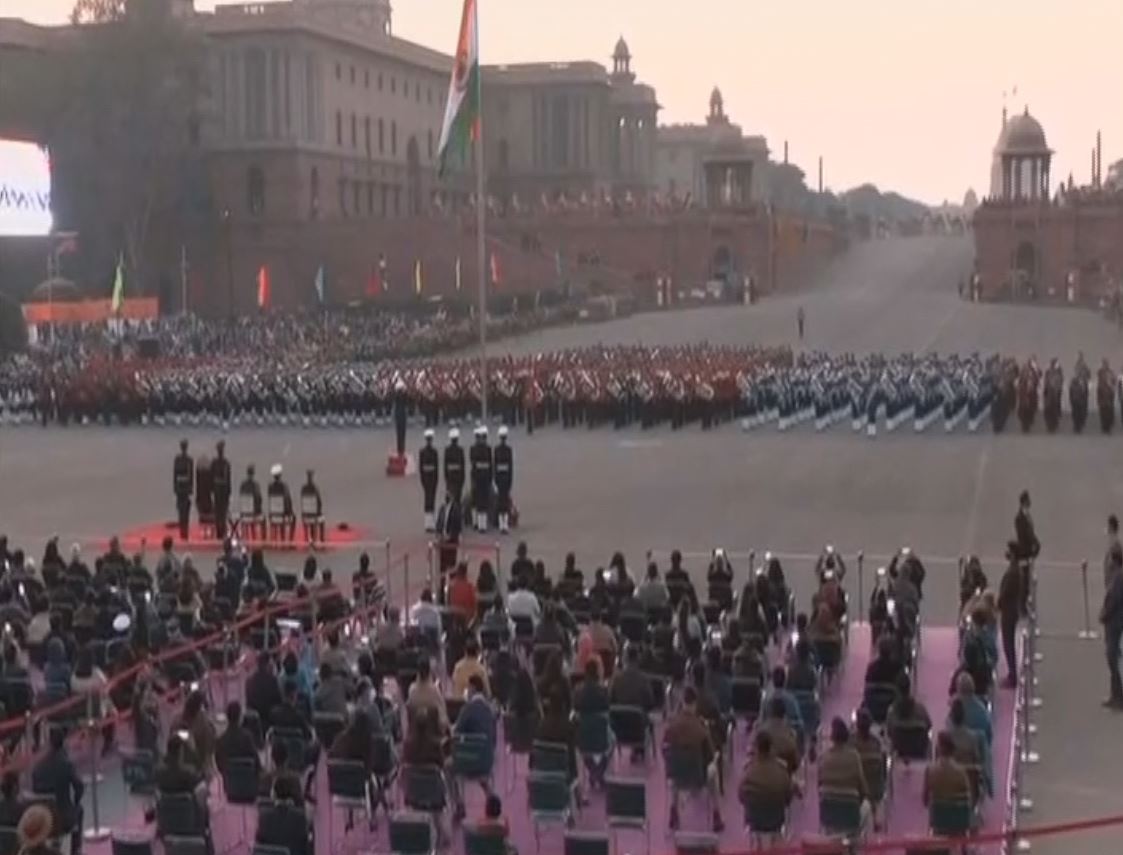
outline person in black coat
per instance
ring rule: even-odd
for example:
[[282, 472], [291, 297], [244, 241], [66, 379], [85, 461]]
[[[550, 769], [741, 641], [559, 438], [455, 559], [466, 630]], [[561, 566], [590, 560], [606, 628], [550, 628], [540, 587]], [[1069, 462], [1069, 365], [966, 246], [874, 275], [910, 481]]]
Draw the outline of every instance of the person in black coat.
[[438, 451], [433, 447], [434, 430], [427, 428], [424, 433], [425, 444], [418, 454], [418, 470], [423, 492], [424, 527], [426, 532], [433, 532], [435, 528], [436, 493], [438, 487], [440, 464]]
[[1123, 680], [1120, 675], [1120, 645], [1123, 638], [1123, 572], [1117, 572], [1123, 569], [1117, 566], [1106, 591], [1099, 618], [1104, 627], [1105, 651], [1110, 681], [1110, 695], [1103, 705], [1111, 709], [1123, 711]]
[[1015, 518], [1016, 556], [1022, 567], [1022, 582], [1021, 591], [1023, 612], [1026, 612], [1031, 583], [1030, 568], [1031, 564], [1038, 556], [1040, 549], [1040, 543], [1035, 532], [1035, 527], [1030, 511], [1031, 503], [1028, 491], [1023, 491], [1019, 498], [1019, 508]]
[[194, 463], [192, 458], [188, 453], [188, 441], [184, 439], [179, 443], [180, 453], [174, 458], [173, 467], [173, 489], [176, 500], [176, 504], [178, 524], [181, 541], [187, 541], [189, 534], [189, 523], [194, 476]]
[[456, 427], [449, 430], [449, 443], [444, 452], [443, 473], [447, 493], [455, 499], [458, 506], [461, 502], [465, 477], [465, 461], [464, 450], [459, 444], [459, 431]]
[[258, 654], [257, 669], [247, 680], [245, 688], [246, 707], [257, 712], [262, 724], [263, 731], [272, 726], [271, 715], [273, 710], [283, 702], [278, 680], [273, 668], [272, 659], [268, 653], [262, 652]]
[[405, 453], [405, 446], [408, 406], [409, 401], [406, 386], [403, 380], [398, 379], [394, 387], [393, 404], [393, 415], [395, 427], [396, 453], [398, 458], [402, 458]]
[[457, 566], [459, 542], [463, 524], [463, 515], [458, 496], [450, 490], [438, 514], [436, 527], [439, 538], [439, 567], [441, 579], [438, 589], [438, 596], [443, 605], [445, 587], [444, 582], [446, 574]]
[[487, 531], [490, 513], [490, 502], [493, 478], [493, 454], [487, 439], [488, 432], [486, 426], [480, 426], [475, 431], [476, 441], [469, 452], [472, 474], [472, 505], [475, 527], [481, 533]]
[[513, 450], [508, 443], [508, 427], [504, 424], [498, 431], [499, 443], [494, 450], [494, 476], [497, 499], [498, 526], [501, 533], [509, 532], [511, 505], [511, 493], [513, 482]]

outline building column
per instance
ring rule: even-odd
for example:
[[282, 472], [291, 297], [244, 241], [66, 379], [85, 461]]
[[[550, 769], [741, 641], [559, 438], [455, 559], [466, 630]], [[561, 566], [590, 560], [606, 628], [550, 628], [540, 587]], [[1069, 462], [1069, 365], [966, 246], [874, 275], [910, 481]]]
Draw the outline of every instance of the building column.
[[1003, 199], [1010, 199], [1012, 192], [1011, 157], [1004, 156], [1001, 161], [1002, 183], [1002, 193]]
[[1037, 199], [1039, 196], [1039, 162], [1037, 158], [1030, 159], [1030, 174], [1031, 178], [1029, 191], [1027, 195], [1032, 199]]
[[1022, 198], [1022, 182], [1023, 160], [1019, 157], [1015, 157], [1011, 159], [1014, 166], [1014, 198], [1020, 201]]

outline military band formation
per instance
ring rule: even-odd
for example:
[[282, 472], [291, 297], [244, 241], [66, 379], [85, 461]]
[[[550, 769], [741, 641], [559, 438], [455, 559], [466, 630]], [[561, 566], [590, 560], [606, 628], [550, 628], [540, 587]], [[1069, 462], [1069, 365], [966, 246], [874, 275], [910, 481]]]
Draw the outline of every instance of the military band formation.
[[[806, 424], [821, 432], [840, 422], [871, 436], [904, 428], [922, 432], [942, 422], [944, 431], [977, 431], [988, 422], [996, 433], [1007, 430], [1013, 418], [1023, 431], [1033, 430], [1040, 409], [1046, 431], [1057, 432], [1067, 411], [1074, 432], [1083, 432], [1093, 405], [1102, 432], [1114, 429], [1117, 398], [1123, 423], [1123, 379], [1104, 361], [1095, 374], [1095, 399], [1091, 397], [1092, 373], [1081, 354], [1068, 379], [1056, 359], [1043, 369], [1033, 358], [1025, 362], [999, 356], [902, 355], [891, 357], [792, 353], [789, 348], [690, 346], [597, 346], [522, 357], [495, 358], [489, 362], [489, 412], [498, 422], [532, 432], [543, 426], [613, 428], [699, 425], [704, 429], [735, 421], [746, 431], [770, 428], [787, 431]], [[393, 422], [395, 402], [404, 396], [410, 419], [428, 428], [473, 424], [480, 419], [482, 387], [479, 363], [468, 358], [266, 367], [259, 363], [181, 365], [105, 362], [61, 382], [21, 382], [10, 375], [0, 377], [0, 424], [105, 424], [316, 427], [385, 426]]]

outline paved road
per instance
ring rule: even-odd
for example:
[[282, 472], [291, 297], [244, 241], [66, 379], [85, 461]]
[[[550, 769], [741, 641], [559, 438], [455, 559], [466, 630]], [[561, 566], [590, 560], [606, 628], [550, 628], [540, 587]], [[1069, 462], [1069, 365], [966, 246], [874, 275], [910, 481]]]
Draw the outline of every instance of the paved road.
[[[747, 435], [730, 426], [715, 432], [542, 430], [532, 438], [516, 435], [516, 494], [526, 521], [520, 533], [553, 570], [572, 549], [587, 568], [602, 564], [619, 548], [639, 567], [647, 550], [703, 552], [713, 548], [784, 552], [803, 601], [808, 592], [811, 559], [797, 557], [830, 542], [850, 556], [865, 550], [868, 581], [880, 554], [908, 544], [929, 559], [931, 581], [926, 590], [928, 619], [946, 623], [955, 618], [955, 557], [977, 550], [995, 583], [1020, 489], [1030, 489], [1044, 547], [1040, 572], [1042, 617], [1047, 632], [1070, 636], [1083, 622], [1079, 560], [1089, 558], [1093, 618], [1102, 591], [1098, 566], [1105, 515], [1123, 508], [1123, 488], [1111, 466], [1123, 448], [1123, 436], [905, 434], [870, 440], [839, 428], [820, 436], [806, 428], [781, 436], [769, 430]], [[915, 238], [861, 244], [839, 260], [816, 287], [749, 307], [725, 307], [627, 318], [618, 322], [547, 331], [501, 345], [502, 350], [526, 352], [597, 342], [793, 342], [797, 306], [807, 310], [807, 347], [858, 352], [877, 350], [992, 351], [1062, 358], [1067, 367], [1082, 348], [1091, 363], [1106, 354], [1118, 365], [1123, 349], [1118, 333], [1097, 316], [1083, 311], [966, 304], [956, 297], [956, 282], [970, 268], [970, 242], [954, 238]], [[178, 430], [26, 429], [0, 431], [0, 526], [37, 552], [51, 532], [82, 541], [171, 516], [170, 465]], [[281, 460], [294, 480], [314, 465], [332, 520], [346, 519], [411, 552], [414, 584], [426, 557], [420, 523], [420, 490], [414, 479], [390, 481], [380, 472], [392, 439], [387, 431], [233, 430], [227, 448], [238, 472], [250, 461], [261, 471]], [[1046, 659], [1043, 679], [1058, 689], [1043, 727], [1043, 739], [1077, 728], [1115, 752], [1118, 722], [1090, 707], [1087, 694], [1101, 683], [1102, 649], [1089, 643], [1061, 649]], [[1057, 793], [1109, 792], [1118, 763], [1084, 766], [1078, 752], [1050, 750], [1040, 771]], [[1065, 817], [1103, 803], [1056, 796]], [[216, 432], [188, 431], [197, 449], [217, 438]], [[329, 561], [347, 574], [354, 554], [339, 554]], [[513, 552], [511, 541], [503, 543], [504, 564]]]

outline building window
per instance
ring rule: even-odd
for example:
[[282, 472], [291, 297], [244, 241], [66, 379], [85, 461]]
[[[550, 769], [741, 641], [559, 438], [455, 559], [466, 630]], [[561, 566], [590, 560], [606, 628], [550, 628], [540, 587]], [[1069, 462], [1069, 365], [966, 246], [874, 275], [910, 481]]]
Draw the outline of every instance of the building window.
[[251, 48], [245, 52], [246, 135], [249, 140], [264, 139], [266, 132], [267, 89], [268, 69], [266, 51], [256, 48]]
[[336, 129], [337, 145], [341, 147], [343, 144], [343, 120], [341, 111], [336, 111]]
[[340, 178], [338, 182], [339, 200], [339, 212], [342, 217], [347, 217], [347, 212], [346, 197], [347, 183], [346, 179]]
[[396, 94], [396, 79], [393, 75], [390, 78], [390, 88], [391, 94]]
[[341, 64], [337, 62], [335, 65], [335, 77], [337, 81], [342, 80], [342, 73]]
[[357, 149], [357, 142], [358, 138], [357, 133], [357, 116], [353, 112], [350, 117], [351, 145], [353, 149]]
[[251, 166], [247, 171], [247, 208], [251, 216], [260, 216], [264, 213], [265, 201], [265, 179], [263, 171], [259, 166]]
[[310, 200], [310, 215], [311, 219], [317, 219], [319, 215], [320, 204], [319, 195], [319, 178], [318, 167], [312, 166], [310, 173], [310, 182], [309, 186], [310, 190], [309, 194]]
[[390, 145], [391, 147], [391, 156], [396, 156], [397, 143], [396, 122], [392, 120], [391, 125]]
[[355, 68], [352, 64], [350, 67], [350, 81], [351, 85], [354, 85], [356, 81], [356, 73]]
[[370, 117], [364, 117], [364, 131], [365, 153], [369, 159], [372, 153], [371, 140], [371, 126]]
[[427, 135], [427, 139], [428, 159], [432, 161], [434, 154], [433, 132], [430, 128]]
[[384, 145], [384, 132], [385, 130], [383, 118], [378, 118], [378, 150], [380, 155], [384, 153], [385, 146]]

